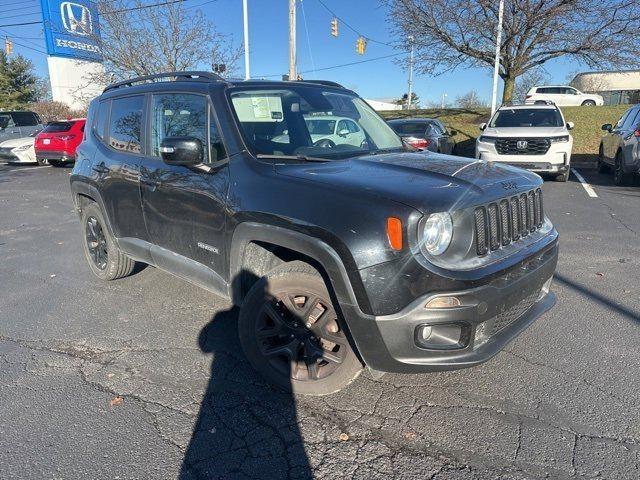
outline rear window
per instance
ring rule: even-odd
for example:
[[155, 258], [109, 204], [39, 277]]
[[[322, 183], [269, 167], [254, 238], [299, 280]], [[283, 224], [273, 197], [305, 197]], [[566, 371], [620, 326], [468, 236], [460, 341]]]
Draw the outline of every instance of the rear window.
[[559, 111], [555, 109], [509, 109], [499, 110], [494, 116], [489, 127], [563, 127], [563, 122], [562, 117]]
[[39, 124], [39, 120], [35, 113], [31, 112], [13, 112], [12, 114], [13, 120], [18, 127], [23, 126], [35, 126]]
[[427, 128], [427, 124], [423, 122], [414, 122], [412, 123], [405, 122], [399, 123], [391, 124], [392, 128], [399, 134], [416, 134], [423, 135]]
[[44, 133], [57, 133], [66, 132], [70, 130], [74, 122], [51, 122], [41, 131]]

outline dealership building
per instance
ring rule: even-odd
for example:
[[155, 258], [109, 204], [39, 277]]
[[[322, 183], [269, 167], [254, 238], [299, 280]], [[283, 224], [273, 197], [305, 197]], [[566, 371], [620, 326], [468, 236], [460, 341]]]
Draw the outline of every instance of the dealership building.
[[571, 85], [581, 91], [587, 93], [597, 93], [603, 97], [605, 105], [632, 104], [640, 103], [640, 70], [626, 70], [624, 71], [599, 71], [579, 73], [571, 80]]

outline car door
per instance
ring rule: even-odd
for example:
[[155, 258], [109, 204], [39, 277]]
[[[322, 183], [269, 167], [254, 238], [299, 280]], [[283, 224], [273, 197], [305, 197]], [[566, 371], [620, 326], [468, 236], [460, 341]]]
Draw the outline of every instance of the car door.
[[[227, 258], [223, 243], [226, 215], [226, 200], [229, 184], [229, 168], [214, 112], [206, 95], [195, 93], [154, 93], [150, 99], [149, 153], [144, 159], [141, 171], [141, 194], [146, 227], [153, 245], [152, 255], [157, 265], [200, 283], [209, 283], [226, 277]], [[168, 165], [161, 159], [160, 146], [163, 139], [168, 137], [195, 137], [202, 142], [205, 154], [201, 165], [194, 166]], [[211, 279], [200, 267], [205, 267], [216, 273], [218, 277]]]
[[357, 123], [349, 119], [344, 120], [347, 130], [349, 131], [347, 144], [360, 148], [366, 139], [366, 138], [362, 130], [357, 124]]
[[577, 90], [573, 88], [568, 87], [563, 89], [564, 90], [563, 101], [563, 105], [572, 106], [577, 106], [581, 105], [582, 101], [582, 97]]
[[[99, 103], [93, 132], [99, 140], [92, 165], [92, 173], [102, 195], [107, 213], [113, 227], [115, 236], [121, 240], [127, 249], [144, 249], [139, 242], [148, 240], [144, 222], [140, 197], [140, 162], [145, 149], [142, 140], [144, 133], [144, 106], [145, 98], [142, 94], [115, 98]], [[140, 252], [140, 258], [144, 258], [144, 254]]]
[[630, 168], [634, 160], [634, 150], [637, 140], [635, 133], [640, 127], [640, 108], [635, 107], [630, 113], [623, 125], [618, 147], [623, 151], [622, 160], [626, 168]]
[[606, 133], [602, 140], [603, 148], [603, 158], [606, 163], [612, 164], [619, 142], [619, 136], [623, 125], [629, 115], [633, 110], [633, 108], [628, 110], [624, 113], [613, 127], [611, 131]]

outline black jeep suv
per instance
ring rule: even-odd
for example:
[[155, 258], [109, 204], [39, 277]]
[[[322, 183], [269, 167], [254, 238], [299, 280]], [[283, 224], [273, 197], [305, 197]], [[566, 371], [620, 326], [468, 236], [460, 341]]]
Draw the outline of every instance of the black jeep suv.
[[474, 366], [489, 359], [556, 302], [549, 290], [558, 255], [558, 234], [544, 213], [540, 176], [512, 167], [441, 155], [431, 157], [409, 152], [391, 128], [355, 93], [328, 81], [231, 81], [206, 72], [172, 72], [110, 85], [90, 106], [85, 134], [71, 177], [71, 190], [82, 224], [84, 252], [93, 273], [108, 281], [131, 274], [135, 261], [153, 265], [220, 295], [240, 306], [239, 337], [247, 358], [258, 371], [280, 387], [307, 394], [326, 394], [346, 386], [367, 365], [374, 375], [383, 372], [425, 372]]

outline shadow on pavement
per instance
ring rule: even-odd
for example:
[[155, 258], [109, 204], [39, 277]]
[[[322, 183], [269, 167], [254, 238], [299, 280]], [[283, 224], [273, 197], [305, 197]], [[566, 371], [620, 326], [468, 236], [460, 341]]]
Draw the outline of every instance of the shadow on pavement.
[[203, 353], [212, 353], [211, 375], [184, 459], [179, 479], [184, 480], [253, 478], [285, 478], [308, 479], [313, 477], [299, 428], [294, 394], [277, 390], [266, 384], [251, 367], [245, 358], [239, 341], [237, 324], [239, 308], [235, 307], [220, 312], [200, 331], [199, 346]]
[[640, 312], [634, 311], [599, 293], [589, 288], [577, 283], [563, 275], [556, 272], [554, 280], [567, 287], [572, 289], [609, 308], [617, 312], [626, 318], [632, 321], [640, 324]]

